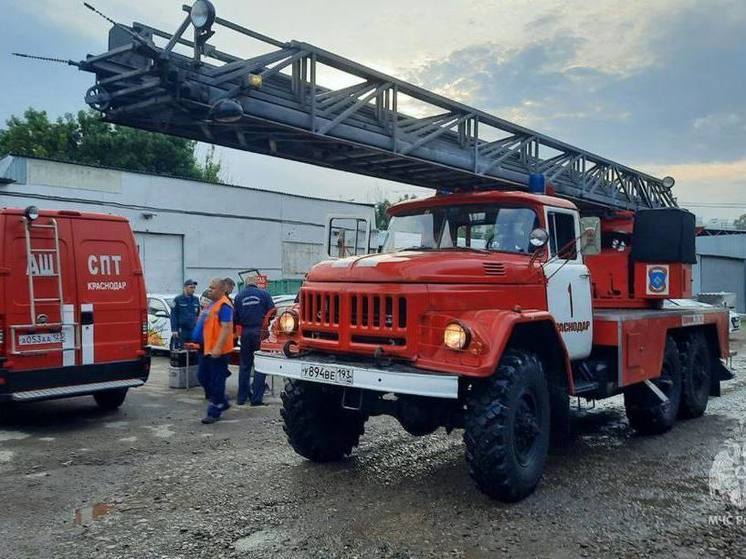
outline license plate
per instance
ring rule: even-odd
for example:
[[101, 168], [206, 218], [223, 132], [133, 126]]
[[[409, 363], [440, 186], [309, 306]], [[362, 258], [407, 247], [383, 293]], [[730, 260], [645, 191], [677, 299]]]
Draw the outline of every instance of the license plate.
[[301, 368], [301, 377], [309, 380], [334, 384], [343, 385], [353, 385], [354, 381], [354, 370], [349, 368], [340, 366], [333, 366], [309, 364], [304, 364]]
[[64, 335], [61, 331], [57, 333], [51, 333], [31, 334], [19, 335], [18, 340], [18, 345], [38, 345], [62, 343], [64, 342]]

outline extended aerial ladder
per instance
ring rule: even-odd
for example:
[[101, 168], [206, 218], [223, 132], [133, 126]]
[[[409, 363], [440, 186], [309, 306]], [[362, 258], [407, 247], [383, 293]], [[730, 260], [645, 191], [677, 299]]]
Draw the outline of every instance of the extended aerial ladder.
[[[675, 207], [672, 184], [382, 73], [312, 45], [295, 41], [279, 41], [217, 16], [211, 3], [199, 0], [192, 7], [184, 6], [186, 17], [174, 35], [138, 22], [129, 27], [113, 22], [107, 52], [71, 64], [96, 75], [96, 84], [86, 93], [86, 102], [109, 122], [181, 136], [205, 142], [444, 191], [487, 188], [500, 189], [526, 189], [531, 174], [542, 174], [559, 195], [572, 199], [579, 205], [620, 209]], [[254, 40], [264, 51], [247, 59], [227, 53], [209, 43], [219, 25]], [[320, 85], [324, 77], [333, 71], [352, 84], [335, 90]], [[193, 26], [194, 41], [184, 37]]]

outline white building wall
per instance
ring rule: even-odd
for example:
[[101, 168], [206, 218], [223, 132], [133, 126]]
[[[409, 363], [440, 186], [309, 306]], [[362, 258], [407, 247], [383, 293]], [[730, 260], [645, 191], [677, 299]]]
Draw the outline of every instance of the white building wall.
[[[183, 236], [183, 264], [179, 263], [181, 255], [174, 255], [170, 265], [184, 267], [180, 276], [192, 277], [203, 285], [213, 276], [236, 276], [237, 272], [249, 268], [258, 268], [272, 279], [303, 279], [304, 267], [321, 258], [326, 214], [363, 214], [374, 220], [373, 208], [369, 205], [297, 196], [236, 186], [211, 184], [195, 181], [26, 158], [9, 156], [0, 161], [0, 178], [16, 181], [11, 184], [0, 184], [0, 207], [21, 207], [35, 205], [47, 209], [66, 209], [114, 214], [128, 218], [135, 233]], [[167, 291], [178, 292], [182, 286], [177, 285]], [[167, 286], [158, 285], [153, 291], [160, 291]]]

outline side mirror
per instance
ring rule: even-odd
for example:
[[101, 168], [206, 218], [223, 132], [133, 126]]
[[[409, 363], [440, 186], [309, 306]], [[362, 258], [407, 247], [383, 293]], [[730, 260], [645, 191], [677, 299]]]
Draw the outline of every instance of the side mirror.
[[375, 241], [374, 247], [376, 252], [380, 253], [381, 252], [389, 237], [389, 231], [377, 231], [377, 237]]
[[541, 228], [537, 228], [532, 230], [529, 237], [529, 242], [533, 250], [535, 250], [545, 246], [548, 242], [549, 238], [549, 234], [545, 229]]
[[601, 227], [600, 218], [596, 217], [584, 217], [580, 219], [581, 239], [581, 251], [583, 255], [591, 256], [599, 254], [601, 251]]

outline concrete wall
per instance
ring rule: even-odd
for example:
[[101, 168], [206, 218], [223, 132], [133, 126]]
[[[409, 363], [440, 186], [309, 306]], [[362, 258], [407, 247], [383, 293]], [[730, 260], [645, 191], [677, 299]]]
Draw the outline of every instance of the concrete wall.
[[[184, 251], [183, 262], [184, 273], [203, 284], [212, 276], [235, 276], [238, 271], [248, 268], [258, 268], [272, 279], [301, 279], [307, 267], [321, 256], [326, 214], [363, 214], [373, 219], [373, 206], [298, 196], [236, 186], [210, 184], [194, 181], [10, 156], [0, 161], [0, 177], [17, 181], [11, 184], [0, 184], [0, 207], [24, 207], [32, 204], [47, 209], [71, 209], [120, 215], [129, 218], [134, 232], [183, 236]], [[181, 286], [175, 285], [169, 292], [178, 292]], [[181, 266], [175, 257], [170, 265]], [[167, 286], [158, 285], [158, 292]]]

